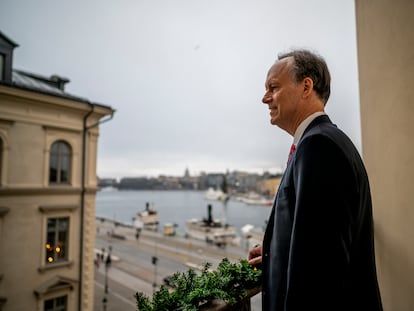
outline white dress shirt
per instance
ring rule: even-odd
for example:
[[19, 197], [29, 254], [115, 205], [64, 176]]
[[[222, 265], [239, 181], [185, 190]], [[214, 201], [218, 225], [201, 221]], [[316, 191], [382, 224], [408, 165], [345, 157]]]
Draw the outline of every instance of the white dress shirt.
[[298, 127], [295, 132], [294, 137], [293, 143], [295, 146], [296, 147], [306, 129], [314, 119], [322, 115], [326, 115], [326, 113], [322, 111], [321, 111], [313, 113], [304, 120], [301, 123]]

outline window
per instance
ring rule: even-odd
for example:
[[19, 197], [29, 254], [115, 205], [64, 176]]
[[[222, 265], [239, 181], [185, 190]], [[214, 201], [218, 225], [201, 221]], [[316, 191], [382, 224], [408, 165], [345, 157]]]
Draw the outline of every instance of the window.
[[4, 80], [4, 75], [5, 59], [5, 55], [0, 53], [0, 80]]
[[0, 137], [0, 186], [2, 186], [2, 173], [3, 157], [3, 141]]
[[47, 236], [45, 248], [46, 248], [46, 259], [45, 257], [46, 264], [50, 264], [58, 262], [67, 261], [68, 259], [68, 244], [69, 224], [69, 220], [68, 216], [63, 218], [47, 218]]
[[66, 311], [67, 309], [67, 296], [65, 295], [66, 296], [56, 297], [58, 298], [49, 299], [44, 302], [44, 311]]
[[51, 147], [50, 153], [49, 176], [49, 183], [64, 183], [68, 184], [70, 180], [71, 158], [72, 154], [71, 151], [71, 147], [66, 142], [62, 141], [58, 141], [53, 143]]

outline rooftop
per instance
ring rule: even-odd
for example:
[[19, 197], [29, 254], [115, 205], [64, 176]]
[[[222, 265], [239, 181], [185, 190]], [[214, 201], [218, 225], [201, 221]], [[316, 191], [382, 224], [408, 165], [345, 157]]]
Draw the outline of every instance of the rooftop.
[[91, 102], [86, 98], [73, 95], [65, 91], [65, 84], [71, 81], [67, 78], [57, 75], [53, 75], [47, 77], [21, 70], [13, 69], [13, 49], [19, 46], [0, 31], [0, 85], [3, 85], [16, 88], [58, 97], [77, 101], [100, 106], [111, 109], [109, 106]]

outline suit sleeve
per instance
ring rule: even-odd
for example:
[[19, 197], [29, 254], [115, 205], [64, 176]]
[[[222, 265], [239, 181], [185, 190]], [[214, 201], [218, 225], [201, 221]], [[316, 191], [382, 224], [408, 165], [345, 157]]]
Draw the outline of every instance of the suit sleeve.
[[355, 179], [349, 161], [339, 146], [329, 138], [322, 135], [315, 135], [307, 138], [301, 143], [293, 160], [293, 170], [294, 190], [296, 199], [293, 214], [293, 222], [287, 273], [287, 288], [285, 304], [286, 310], [302, 310], [305, 305], [307, 310], [341, 310], [339, 303], [345, 299], [345, 291], [352, 239], [352, 206], [355, 206]]

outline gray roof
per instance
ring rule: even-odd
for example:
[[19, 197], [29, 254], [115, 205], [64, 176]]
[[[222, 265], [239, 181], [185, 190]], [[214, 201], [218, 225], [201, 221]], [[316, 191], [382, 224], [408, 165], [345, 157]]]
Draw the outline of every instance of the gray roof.
[[[95, 103], [90, 102], [88, 99], [73, 95], [64, 91], [64, 84], [70, 81], [65, 78], [54, 75], [50, 77], [44, 77], [39, 75], [26, 72], [19, 70], [13, 69], [12, 74], [12, 81], [11, 86], [35, 92], [59, 97], [82, 102], [97, 105], [108, 108], [113, 109], [106, 105]], [[10, 83], [5, 83], [4, 81], [0, 81], [0, 84], [5, 84], [10, 85]]]
[[69, 79], [55, 75], [47, 77], [19, 70], [13, 69], [12, 63], [13, 53], [13, 49], [18, 46], [18, 45], [6, 36], [0, 31], [0, 52], [3, 57], [4, 62], [2, 67], [3, 72], [0, 76], [0, 85], [6, 85], [11, 87], [18, 88], [34, 92], [68, 99], [89, 104], [100, 106], [113, 110], [112, 108], [108, 106], [90, 102], [88, 99], [73, 95], [64, 91], [65, 84], [69, 82]]
[[[52, 95], [74, 100], [85, 102], [89, 102], [87, 99], [72, 95], [64, 91], [63, 86], [60, 89], [58, 85], [53, 79], [54, 75], [50, 78], [44, 77], [30, 73], [19, 70], [13, 69], [12, 76], [12, 85], [14, 86], [32, 91], [43, 93], [48, 95]], [[70, 80], [64, 79], [67, 83]]]

